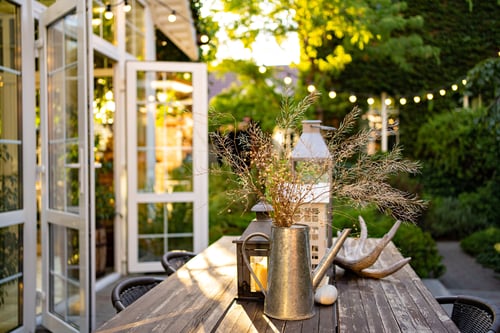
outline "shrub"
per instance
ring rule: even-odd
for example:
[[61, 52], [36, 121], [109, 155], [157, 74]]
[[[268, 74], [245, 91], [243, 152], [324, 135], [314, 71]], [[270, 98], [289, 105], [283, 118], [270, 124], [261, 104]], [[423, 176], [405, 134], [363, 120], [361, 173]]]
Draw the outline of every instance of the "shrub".
[[224, 235], [241, 235], [252, 219], [255, 219], [255, 214], [251, 212], [246, 202], [239, 202], [235, 205], [235, 198], [230, 197], [227, 190], [229, 186], [234, 186], [234, 182], [229, 181], [225, 178], [210, 173], [209, 178], [210, 187], [209, 185], [209, 242], [212, 243]]
[[474, 256], [479, 263], [486, 267], [492, 268], [496, 272], [500, 272], [500, 228], [495, 227], [491, 227], [484, 230], [476, 232], [465, 238], [460, 242], [461, 246], [464, 251], [472, 256]]
[[[402, 223], [393, 240], [394, 244], [397, 246], [404, 257], [411, 257], [410, 265], [421, 278], [436, 278], [444, 274], [445, 268], [441, 261], [441, 257], [438, 252], [436, 244], [430, 234], [421, 230], [417, 225], [409, 223]], [[368, 232], [368, 236], [377, 238], [381, 237], [390, 229], [394, 222], [391, 218], [378, 212], [375, 208], [369, 207], [361, 211], [352, 209], [348, 209], [340, 208], [335, 210], [334, 227], [339, 229], [348, 228], [352, 228], [351, 235], [359, 234], [359, 227], [356, 216], [361, 215], [367, 224]]]
[[500, 204], [500, 198], [498, 181], [494, 178], [483, 186], [478, 188], [476, 192], [466, 192], [462, 193], [456, 197], [436, 197], [430, 200], [430, 204], [429, 209], [425, 215], [425, 220], [423, 228], [431, 233], [434, 238], [460, 239], [472, 233], [486, 228], [490, 226], [500, 227], [500, 212], [497, 208]]

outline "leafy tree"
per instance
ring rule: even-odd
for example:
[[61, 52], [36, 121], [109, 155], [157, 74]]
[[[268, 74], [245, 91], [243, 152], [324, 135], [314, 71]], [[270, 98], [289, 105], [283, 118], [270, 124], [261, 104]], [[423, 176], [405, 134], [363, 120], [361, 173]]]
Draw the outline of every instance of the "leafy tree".
[[211, 125], [216, 126], [232, 124], [235, 129], [245, 117], [249, 117], [260, 124], [263, 130], [271, 132], [275, 126], [275, 120], [280, 111], [281, 93], [286, 90], [284, 83], [276, 78], [274, 70], [270, 68], [260, 72], [258, 66], [251, 62], [242, 60], [225, 60], [212, 71], [216, 77], [220, 79], [223, 75], [234, 75], [235, 80], [230, 86], [215, 97], [210, 103], [210, 107], [214, 109], [219, 113], [223, 113], [232, 115], [233, 119], [210, 119]]
[[[242, 41], [245, 46], [251, 48], [253, 43], [261, 35], [273, 36], [279, 44], [291, 33], [297, 34], [301, 50], [301, 57], [298, 65], [301, 75], [301, 80], [297, 93], [304, 95], [307, 86], [313, 83], [317, 90], [325, 93], [316, 106], [316, 117], [335, 125], [353, 106], [347, 104], [340, 108], [331, 101], [326, 93], [336, 85], [334, 79], [359, 55], [365, 58], [385, 60], [403, 70], [411, 69], [416, 59], [435, 57], [438, 53], [437, 49], [424, 44], [419, 34], [423, 21], [421, 15], [405, 16], [406, 3], [388, 0], [335, 0], [308, 0], [286, 1], [273, 0], [263, 1], [223, 0], [223, 10], [228, 13], [236, 14], [235, 19], [225, 26], [229, 37]], [[332, 115], [334, 119], [328, 122]]]

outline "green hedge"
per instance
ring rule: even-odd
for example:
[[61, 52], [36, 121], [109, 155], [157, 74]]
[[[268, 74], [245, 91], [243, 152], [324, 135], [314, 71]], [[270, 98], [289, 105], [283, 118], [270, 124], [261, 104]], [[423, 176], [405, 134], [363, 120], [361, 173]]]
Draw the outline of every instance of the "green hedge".
[[462, 249], [467, 253], [475, 257], [478, 262], [484, 266], [494, 269], [494, 271], [500, 273], [500, 228], [494, 227], [489, 227], [491, 228], [476, 232], [465, 238], [460, 242]]

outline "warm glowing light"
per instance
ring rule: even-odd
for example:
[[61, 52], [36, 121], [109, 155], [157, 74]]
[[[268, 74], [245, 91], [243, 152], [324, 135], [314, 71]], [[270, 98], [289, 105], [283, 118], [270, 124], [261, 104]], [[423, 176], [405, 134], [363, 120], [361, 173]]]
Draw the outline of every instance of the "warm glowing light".
[[446, 94], [446, 90], [444, 89], [440, 89], [439, 93], [442, 97], [443, 96]]
[[464, 80], [463, 78], [462, 83], [464, 86], [467, 84], [467, 80], [465, 79]]
[[307, 88], [308, 92], [311, 93], [315, 91], [316, 89], [314, 85], [309, 85]]
[[386, 98], [388, 99], [385, 99], [384, 104], [388, 106], [392, 104], [392, 102], [390, 98]]
[[114, 16], [114, 15], [111, 9], [111, 5], [107, 3], [106, 8], [104, 15], [105, 19], [109, 20], [113, 18]]
[[405, 105], [407, 102], [406, 98], [403, 97], [402, 99], [401, 97], [399, 101], [401, 105]]
[[337, 96], [336, 92], [332, 90], [333, 91], [330, 91], [328, 95], [329, 95], [329, 98], [333, 99]]
[[268, 69], [264, 66], [260, 66], [259, 68], [259, 72], [262, 74], [266, 72], [267, 70]]
[[367, 99], [367, 103], [370, 105], [373, 105], [374, 103], [374, 98], [371, 97]]
[[457, 91], [458, 87], [459, 86], [455, 84], [454, 83], [451, 87], [453, 91]]
[[432, 100], [434, 96], [433, 95], [432, 93], [428, 93], [426, 96], [428, 100]]
[[175, 10], [174, 9], [170, 15], [169, 13], [168, 20], [171, 24], [172, 23], [176, 21], [177, 19]]
[[206, 35], [204, 34], [200, 36], [200, 42], [204, 44], [209, 42], [209, 37]]
[[164, 103], [166, 102], [168, 97], [166, 93], [164, 92], [158, 92], [157, 94], [157, 98], [159, 102]]
[[283, 80], [286, 85], [290, 85], [292, 82], [292, 78], [288, 76], [286, 76]]
[[357, 97], [355, 95], [351, 95], [350, 97], [349, 95], [349, 100], [351, 103], [355, 103], [357, 101]]
[[415, 103], [419, 103], [421, 100], [422, 99], [418, 96], [415, 96], [413, 99]]
[[105, 99], [108, 100], [112, 100], [113, 98], [113, 92], [112, 90], [108, 90], [105, 94]]
[[129, 1], [125, 0], [124, 3], [123, 11], [126, 13], [130, 12], [132, 7], [131, 6], [128, 2]]

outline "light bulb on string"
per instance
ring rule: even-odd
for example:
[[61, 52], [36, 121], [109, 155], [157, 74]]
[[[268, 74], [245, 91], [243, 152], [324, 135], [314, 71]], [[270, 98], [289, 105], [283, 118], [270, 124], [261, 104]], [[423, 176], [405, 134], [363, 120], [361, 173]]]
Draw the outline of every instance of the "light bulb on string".
[[172, 10], [171, 14], [169, 14], [168, 19], [169, 22], [172, 23], [176, 21], [177, 19], [175, 10]]
[[349, 100], [351, 103], [355, 103], [357, 101], [357, 97], [355, 95], [351, 95], [349, 96]]
[[335, 91], [333, 90], [331, 90], [328, 95], [329, 95], [329, 98], [334, 99], [336, 96], [337, 95]]
[[432, 100], [434, 96], [433, 95], [432, 93], [428, 93], [426, 96], [428, 100]]
[[457, 91], [458, 89], [458, 85], [457, 84], [453, 84], [451, 87], [453, 91]]
[[128, 2], [128, 0], [124, 0], [124, 4], [123, 11], [126, 13], [130, 12], [132, 7], [131, 6]]
[[392, 104], [392, 102], [390, 98], [386, 98], [384, 102], [386, 106], [388, 106]]
[[406, 98], [402, 97], [403, 98], [400, 98], [399, 102], [401, 105], [405, 105], [407, 102]]
[[307, 90], [310, 94], [311, 93], [315, 91], [316, 91], [316, 87], [315, 86], [311, 84], [312, 85], [308, 85]]
[[419, 96], [415, 96], [413, 99], [415, 103], [419, 103], [421, 100]]
[[374, 98], [371, 97], [367, 99], [367, 103], [370, 105], [373, 105], [374, 103]]
[[467, 80], [465, 79], [464, 80], [463, 78], [462, 83], [464, 86], [467, 84]]
[[111, 8], [111, 4], [106, 4], [106, 8], [104, 14], [105, 19], [109, 20], [113, 18], [114, 16], [114, 15]]
[[444, 89], [440, 89], [439, 93], [442, 97], [443, 96], [446, 94], [446, 90]]

